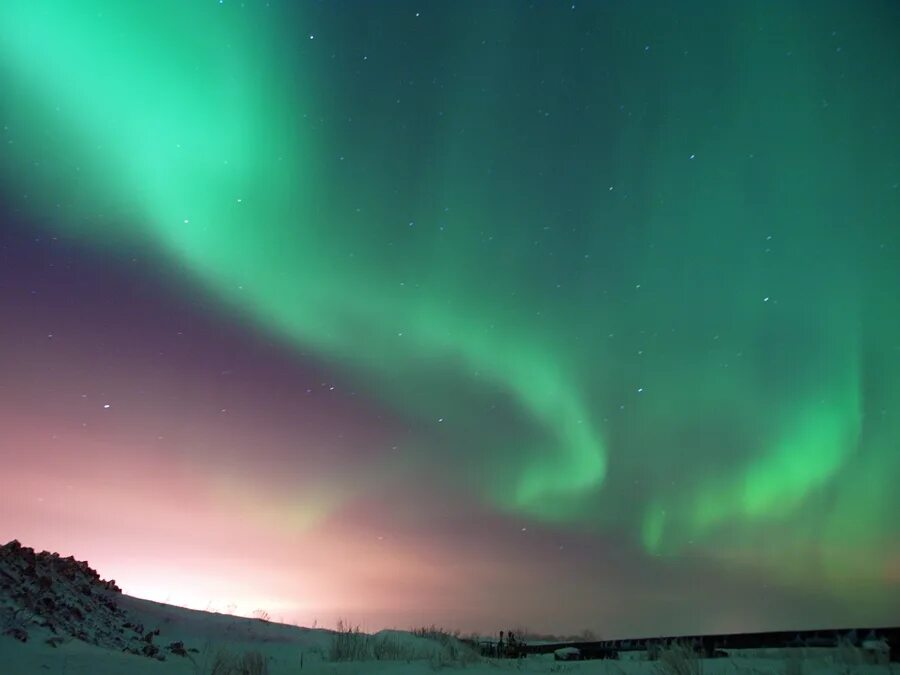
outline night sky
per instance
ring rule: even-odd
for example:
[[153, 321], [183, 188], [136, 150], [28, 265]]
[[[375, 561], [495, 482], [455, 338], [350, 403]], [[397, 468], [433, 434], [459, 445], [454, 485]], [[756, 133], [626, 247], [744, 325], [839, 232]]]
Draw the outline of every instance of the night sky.
[[427, 623], [487, 632], [520, 625], [560, 633], [591, 627], [605, 636], [900, 624], [900, 4], [893, 2], [506, 2], [291, 2], [287, 0], [2, 0], [0, 18], [0, 537], [86, 559], [131, 594], [201, 608], [330, 625], [340, 616], [371, 629]]

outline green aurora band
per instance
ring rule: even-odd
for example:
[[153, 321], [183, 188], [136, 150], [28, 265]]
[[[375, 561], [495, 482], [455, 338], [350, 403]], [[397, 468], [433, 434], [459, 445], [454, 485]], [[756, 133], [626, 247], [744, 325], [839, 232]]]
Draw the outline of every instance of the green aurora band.
[[695, 4], [673, 38], [670, 11], [595, 7], [526, 9], [516, 4], [447, 3], [439, 20], [411, 8], [384, 10], [385, 39], [342, 37], [341, 18], [318, 16], [312, 7], [166, 0], [135, 2], [6, 0], [0, 8], [0, 111], [9, 139], [0, 168], [29, 214], [98, 246], [140, 245], [181, 265], [227, 311], [237, 311], [305, 353], [313, 353], [415, 424], [450, 465], [448, 479], [462, 481], [507, 512], [574, 527], [623, 529], [654, 556], [690, 552], [775, 569], [790, 579], [807, 579], [811, 554], [822, 568], [810, 581], [875, 586], [898, 574], [900, 346], [898, 250], [899, 90], [880, 79], [900, 57], [875, 3], [829, 5], [814, 16], [773, 3]]

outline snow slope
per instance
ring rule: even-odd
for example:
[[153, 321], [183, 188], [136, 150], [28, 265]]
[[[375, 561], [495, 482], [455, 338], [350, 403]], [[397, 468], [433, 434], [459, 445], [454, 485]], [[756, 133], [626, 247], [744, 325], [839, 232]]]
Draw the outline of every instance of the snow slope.
[[[46, 552], [38, 553], [12, 542], [0, 548], [0, 675], [139, 675], [163, 673], [193, 675], [257, 675], [252, 673], [214, 671], [214, 664], [223, 650], [234, 655], [257, 652], [270, 675], [425, 675], [439, 671], [446, 674], [495, 675], [510, 672], [598, 675], [877, 675], [900, 674], [900, 665], [862, 665], [859, 650], [830, 650], [753, 654], [732, 653], [731, 658], [688, 662], [686, 670], [666, 670], [663, 663], [634, 660], [556, 663], [551, 656], [531, 657], [519, 661], [486, 659], [474, 656], [453, 640], [436, 641], [401, 631], [383, 631], [373, 636], [311, 629], [215, 613], [191, 610], [123, 595], [112, 582], [103, 581], [87, 564]], [[363, 645], [364, 660], [331, 662], [333, 647], [340, 638]]]
[[[219, 650], [226, 649], [232, 652], [259, 651], [265, 658], [269, 675], [431, 675], [435, 673], [477, 675], [501, 675], [505, 672], [544, 673], [571, 673], [575, 675], [667, 675], [660, 663], [641, 661], [594, 661], [558, 663], [548, 656], [528, 658], [520, 661], [484, 659], [467, 666], [442, 663], [437, 644], [401, 631], [393, 631], [388, 634], [424, 654], [431, 650], [432, 656], [409, 661], [328, 662], [327, 657], [334, 633], [220, 614], [185, 609], [120, 595], [120, 605], [130, 617], [160, 630], [158, 638], [161, 644], [179, 640], [198, 651], [185, 657], [169, 655], [162, 661], [85, 643], [71, 638], [55, 648], [39, 639], [51, 633], [41, 628], [25, 644], [9, 636], [0, 636], [0, 675], [140, 675], [161, 674], [212, 675], [212, 665]], [[704, 675], [900, 675], [899, 666], [848, 664], [836, 661], [830, 650], [823, 650], [801, 659], [777, 654], [761, 657], [736, 653], [730, 658], [698, 662]]]

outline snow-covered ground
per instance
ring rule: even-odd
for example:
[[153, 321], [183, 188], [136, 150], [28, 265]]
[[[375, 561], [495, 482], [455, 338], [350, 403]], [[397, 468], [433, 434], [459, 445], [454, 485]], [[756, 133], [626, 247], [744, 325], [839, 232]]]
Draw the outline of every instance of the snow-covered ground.
[[[547, 673], [566, 673], [590, 675], [682, 675], [665, 669], [662, 663], [632, 660], [559, 663], [550, 656], [529, 657], [520, 661], [483, 659], [467, 664], [451, 663], [442, 657], [441, 646], [434, 642], [395, 630], [384, 634], [421, 657], [405, 661], [386, 661], [328, 662], [334, 632], [309, 629], [220, 614], [185, 609], [119, 595], [119, 604], [131, 618], [160, 631], [155, 640], [164, 645], [174, 641], [183, 641], [186, 647], [199, 650], [184, 657], [167, 653], [164, 661], [91, 645], [76, 639], [69, 639], [55, 648], [43, 640], [51, 635], [46, 629], [34, 631], [25, 644], [9, 636], [0, 636], [0, 672], [4, 675], [138, 675], [164, 673], [192, 675], [212, 675], [216, 655], [223, 649], [233, 654], [256, 651], [263, 655], [269, 675], [424, 675], [436, 672], [475, 675], [499, 675], [504, 672]], [[877, 675], [900, 674], [900, 666], [848, 664], [830, 649], [807, 652], [802, 658], [781, 653], [735, 653], [728, 658], [695, 662], [702, 670], [685, 671], [685, 675], [696, 673], [706, 675]]]
[[[518, 661], [482, 658], [450, 636], [422, 637], [403, 631], [383, 631], [372, 636], [305, 628], [228, 615], [186, 609], [122, 595], [113, 582], [103, 581], [87, 564], [45, 552], [40, 554], [13, 542], [0, 547], [0, 675], [139, 675], [159, 673], [194, 675], [421, 675], [435, 672], [483, 675], [511, 672], [599, 675], [875, 675], [900, 674], [900, 664], [863, 665], [864, 654], [858, 649], [747, 652], [707, 661], [687, 660], [667, 667], [665, 661], [648, 662], [634, 652], [617, 661], [555, 662], [552, 656], [529, 657]], [[256, 656], [258, 668], [249, 670], [216, 668], [248, 654]], [[334, 661], [336, 644], [345, 657], [352, 652], [355, 659]]]

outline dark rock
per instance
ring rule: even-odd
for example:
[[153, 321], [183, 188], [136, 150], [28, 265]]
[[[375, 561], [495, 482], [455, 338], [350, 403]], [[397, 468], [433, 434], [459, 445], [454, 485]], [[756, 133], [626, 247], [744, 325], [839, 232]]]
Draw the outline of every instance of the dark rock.
[[12, 637], [22, 642], [27, 642], [29, 636], [26, 630], [22, 628], [18, 627], [14, 627], [6, 630], [4, 634]]
[[169, 644], [168, 648], [171, 653], [184, 657], [187, 657], [187, 652], [182, 641], [177, 641]]

